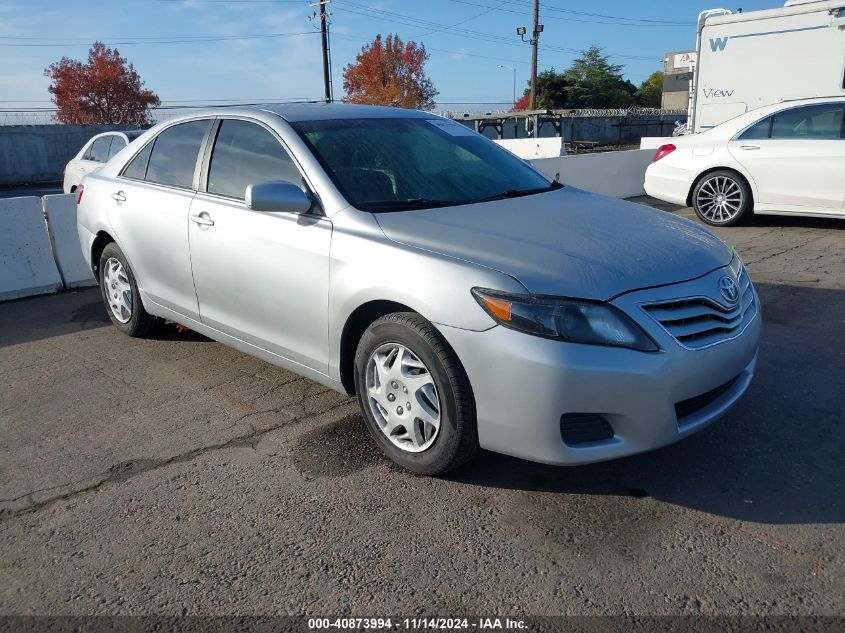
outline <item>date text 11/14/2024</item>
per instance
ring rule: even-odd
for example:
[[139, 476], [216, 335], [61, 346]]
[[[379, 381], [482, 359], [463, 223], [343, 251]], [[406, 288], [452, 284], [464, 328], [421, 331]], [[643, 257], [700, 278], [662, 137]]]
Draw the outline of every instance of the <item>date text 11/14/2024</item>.
[[308, 630], [408, 630], [526, 630], [528, 625], [521, 619], [501, 618], [496, 617], [484, 618], [448, 618], [426, 617], [404, 618], [361, 618], [348, 617], [344, 618], [308, 618]]

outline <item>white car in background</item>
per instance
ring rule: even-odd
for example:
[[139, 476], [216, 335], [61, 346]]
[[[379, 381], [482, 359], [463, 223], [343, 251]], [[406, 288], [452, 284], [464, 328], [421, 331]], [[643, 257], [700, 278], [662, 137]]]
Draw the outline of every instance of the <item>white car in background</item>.
[[845, 97], [795, 100], [763, 107], [744, 114], [702, 133], [676, 139], [659, 147], [646, 173], [645, 190], [650, 196], [683, 206], [692, 206], [699, 218], [710, 225], [730, 227], [752, 214], [803, 215], [817, 217], [845, 217]]
[[146, 130], [136, 130], [134, 131], [119, 131], [102, 133], [91, 138], [66, 166], [64, 174], [64, 182], [63, 186], [65, 194], [75, 192], [83, 177], [88, 173], [99, 168]]

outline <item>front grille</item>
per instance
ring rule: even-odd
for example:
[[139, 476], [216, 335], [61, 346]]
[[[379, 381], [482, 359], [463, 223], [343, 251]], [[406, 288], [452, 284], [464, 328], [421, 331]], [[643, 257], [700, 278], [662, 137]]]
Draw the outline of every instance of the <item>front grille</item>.
[[643, 305], [644, 310], [659, 323], [683, 346], [690, 349], [699, 349], [734, 338], [755, 318], [758, 309], [753, 289], [747, 271], [742, 266], [738, 279], [740, 299], [734, 307], [726, 307], [715, 300], [707, 297], [695, 297], [651, 303]]
[[681, 401], [675, 404], [675, 411], [678, 422], [682, 423], [684, 419], [705, 408], [720, 398], [726, 392], [731, 388], [738, 378], [738, 376], [712, 390], [694, 397]]
[[608, 440], [614, 438], [614, 431], [605, 418], [598, 414], [578, 413], [569, 413], [562, 416], [560, 421], [561, 435], [565, 443], [569, 445], [576, 445]]

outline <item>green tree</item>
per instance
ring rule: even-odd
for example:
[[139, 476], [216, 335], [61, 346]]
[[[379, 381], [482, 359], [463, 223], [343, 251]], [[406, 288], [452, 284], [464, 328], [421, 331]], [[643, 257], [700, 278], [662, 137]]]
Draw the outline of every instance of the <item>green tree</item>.
[[[554, 68], [538, 73], [537, 80], [537, 109], [546, 109], [565, 108], [568, 97], [567, 90], [569, 85], [563, 73], [558, 73]], [[522, 98], [518, 100], [515, 106], [514, 110], [525, 110], [529, 108], [530, 90], [530, 81], [525, 90]]]
[[622, 76], [623, 66], [610, 63], [608, 56], [602, 54], [602, 49], [596, 46], [592, 46], [573, 62], [570, 68], [564, 73], [563, 78], [569, 84], [566, 108], [623, 108], [633, 105], [636, 87]]
[[663, 82], [664, 75], [662, 71], [656, 71], [645, 80], [635, 94], [636, 103], [641, 106], [646, 107], [657, 108], [661, 107], [662, 102]]

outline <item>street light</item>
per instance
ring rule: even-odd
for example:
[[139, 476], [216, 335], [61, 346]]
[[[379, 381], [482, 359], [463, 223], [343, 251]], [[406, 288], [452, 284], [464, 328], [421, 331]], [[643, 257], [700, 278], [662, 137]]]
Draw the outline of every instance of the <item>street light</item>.
[[516, 68], [506, 65], [499, 64], [497, 67], [501, 69], [508, 69], [512, 70], [513, 74], [513, 98], [512, 107], [515, 107], [516, 103]]

